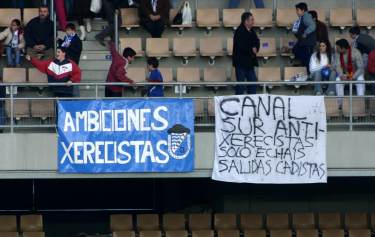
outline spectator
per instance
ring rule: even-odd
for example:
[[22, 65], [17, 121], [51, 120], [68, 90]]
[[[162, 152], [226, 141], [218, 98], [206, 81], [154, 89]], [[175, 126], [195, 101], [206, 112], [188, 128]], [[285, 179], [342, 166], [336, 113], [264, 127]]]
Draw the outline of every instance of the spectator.
[[[31, 57], [30, 55], [26, 55], [26, 59], [28, 60], [40, 71], [47, 74], [49, 84], [50, 83], [79, 83], [81, 79], [81, 72], [77, 64], [73, 61], [66, 58], [66, 48], [58, 47], [56, 51], [56, 58], [51, 60], [40, 60], [36, 58]], [[53, 94], [57, 97], [72, 97], [74, 93], [73, 86], [51, 86], [50, 89]]]
[[349, 31], [350, 37], [354, 40], [352, 46], [357, 49], [359, 50], [363, 57], [364, 65], [367, 66], [368, 56], [369, 55], [371, 51], [375, 50], [375, 39], [371, 37], [372, 36], [365, 34], [361, 34], [359, 26], [354, 26], [356, 27], [351, 27]]
[[[250, 12], [244, 12], [241, 17], [241, 24], [236, 30], [234, 34], [233, 43], [233, 59], [232, 57], [233, 66], [236, 71], [236, 78], [238, 82], [248, 81], [252, 82], [256, 82], [257, 80], [254, 68], [258, 66], [258, 62], [256, 56], [260, 46], [260, 42], [253, 28], [254, 22], [254, 18]], [[245, 86], [241, 85], [237, 85], [234, 92], [238, 95], [244, 93]], [[256, 94], [256, 85], [251, 85], [247, 87], [247, 94]]]
[[140, 0], [140, 13], [141, 23], [145, 28], [149, 32], [153, 38], [159, 38], [161, 37], [165, 27], [169, 22], [169, 12], [171, 7], [169, 0]]
[[[159, 64], [158, 60], [154, 57], [150, 57], [147, 61], [147, 66], [149, 71], [149, 75], [147, 81], [153, 83], [159, 83], [163, 82], [163, 78], [161, 73], [158, 68]], [[147, 87], [147, 96], [150, 97], [163, 97], [164, 95], [163, 86], [161, 85], [153, 85]]]
[[[108, 22], [108, 26], [105, 27], [100, 33], [95, 36], [95, 39], [103, 46], [105, 46], [104, 39], [109, 36], [111, 37], [112, 41], [114, 41], [114, 35], [115, 27], [114, 23], [115, 9], [120, 10], [121, 0], [102, 0], [102, 12], [103, 10], [105, 20]], [[120, 26], [122, 23], [121, 18], [121, 14], [118, 14], [118, 25]]]
[[14, 19], [11, 23], [10, 27], [6, 28], [3, 32], [0, 33], [0, 41], [5, 40], [4, 44], [5, 44], [7, 56], [8, 67], [15, 67], [15, 66], [19, 67], [20, 65], [20, 55], [25, 46], [24, 34], [22, 29], [20, 20], [16, 19]]
[[317, 42], [328, 42], [329, 40], [328, 33], [328, 29], [325, 23], [319, 20], [318, 19], [318, 13], [314, 10], [309, 11], [309, 13], [312, 17], [316, 25], [316, 36]]
[[[374, 50], [372, 51], [371, 51], [368, 57], [367, 71], [368, 75], [368, 80], [374, 82], [375, 82], [375, 50]], [[371, 95], [375, 95], [375, 83], [371, 84], [370, 85], [370, 93]]]
[[293, 49], [293, 52], [296, 58], [300, 60], [303, 66], [305, 66], [309, 71], [309, 62], [315, 46], [316, 46], [316, 25], [312, 17], [308, 12], [308, 8], [306, 3], [301, 2], [295, 5], [297, 15], [299, 16], [298, 20], [294, 23], [292, 31], [295, 35], [297, 39], [297, 41]]
[[[228, 7], [229, 8], [238, 8], [240, 4], [240, 0], [229, 0]], [[253, 1], [256, 8], [264, 8], [265, 6], [264, 1], [262, 0], [255, 0]]]
[[[92, 31], [91, 26], [91, 18], [93, 18], [93, 14], [90, 10], [90, 8], [91, 0], [81, 0], [79, 1], [74, 1], [74, 6], [75, 14], [78, 20], [79, 28], [81, 33], [80, 38], [82, 41], [85, 40], [86, 36], [86, 30], [88, 33]], [[86, 27], [85, 24], [84, 24], [86, 21]]]
[[[67, 25], [66, 13], [64, 0], [54, 0], [56, 12], [58, 18], [59, 26], [60, 30], [64, 30], [66, 25]], [[83, 0], [78, 0], [81, 1]]]
[[[349, 80], [364, 81], [364, 66], [362, 58], [360, 52], [356, 49], [351, 47], [346, 39], [341, 39], [336, 42], [336, 46], [337, 54], [335, 64], [335, 68], [337, 75], [336, 81], [344, 81]], [[356, 86], [357, 96], [363, 96], [365, 92], [365, 85], [358, 83]], [[338, 96], [344, 96], [344, 85], [340, 84], [336, 84], [336, 92]]]
[[74, 24], [69, 22], [65, 28], [66, 35], [63, 40], [59, 39], [58, 42], [59, 47], [67, 48], [66, 49], [66, 56], [67, 58], [73, 60], [78, 66], [82, 50], [82, 42], [76, 33], [76, 29]]
[[[107, 82], [113, 83], [116, 82], [127, 82], [132, 84], [134, 81], [127, 77], [127, 69], [128, 65], [134, 61], [136, 53], [132, 48], [124, 48], [122, 56], [117, 52], [113, 43], [110, 43], [110, 50], [112, 58], [112, 63], [109, 70], [107, 78]], [[122, 97], [122, 91], [123, 87], [121, 86], [110, 85], [105, 87], [105, 97]]]
[[47, 6], [44, 5], [39, 8], [39, 16], [34, 18], [30, 20], [26, 27], [25, 33], [25, 37], [27, 49], [27, 52], [30, 56], [35, 57], [38, 55], [43, 55], [47, 58], [52, 58], [53, 56], [54, 31], [53, 26], [53, 22], [49, 18], [49, 11]]
[[[332, 66], [333, 58], [332, 50], [329, 41], [320, 41], [318, 47], [317, 51], [313, 54], [310, 60], [309, 68], [311, 73], [311, 77], [316, 81], [322, 81], [322, 79], [333, 81], [335, 80], [335, 73]], [[314, 91], [316, 95], [322, 95], [323, 93], [321, 84], [314, 84]], [[335, 88], [334, 84], [329, 84], [327, 91], [328, 95], [335, 95]]]

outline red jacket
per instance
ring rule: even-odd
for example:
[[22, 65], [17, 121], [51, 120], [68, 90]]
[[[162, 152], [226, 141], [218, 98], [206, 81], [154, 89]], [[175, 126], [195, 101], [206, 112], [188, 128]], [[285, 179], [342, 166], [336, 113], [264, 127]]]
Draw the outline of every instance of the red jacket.
[[372, 50], [368, 56], [368, 62], [367, 69], [370, 74], [375, 74], [375, 50], [373, 50], [373, 52]]
[[[112, 61], [107, 77], [107, 82], [124, 82], [133, 83], [133, 80], [132, 80], [126, 76], [127, 72], [126, 73], [125, 67], [127, 64], [127, 60], [117, 52], [113, 43], [111, 43], [110, 48], [111, 55], [112, 57]], [[114, 92], [121, 92], [123, 88], [122, 86], [108, 86], [109, 89]]]

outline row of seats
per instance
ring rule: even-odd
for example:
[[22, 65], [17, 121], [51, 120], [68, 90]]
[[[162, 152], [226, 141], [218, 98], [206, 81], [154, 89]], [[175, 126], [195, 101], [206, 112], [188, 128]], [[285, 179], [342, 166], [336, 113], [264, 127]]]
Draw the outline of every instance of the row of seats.
[[240, 229], [241, 231], [262, 229], [275, 230], [289, 229], [293, 228], [294, 230], [303, 229], [314, 229], [318, 227], [320, 230], [333, 229], [340, 229], [344, 228], [348, 230], [353, 229], [367, 229], [370, 227], [375, 230], [375, 213], [371, 213], [371, 226], [369, 226], [369, 217], [367, 213], [345, 213], [343, 220], [340, 213], [319, 213], [315, 217], [314, 213], [295, 213], [290, 216], [288, 213], [273, 213], [265, 215], [259, 214], [240, 214], [238, 217], [236, 214], [218, 213], [213, 215], [208, 213], [206, 214], [201, 213], [199, 214], [189, 214], [187, 220], [185, 214], [163, 214], [160, 221], [158, 214], [140, 214], [136, 215], [136, 225], [134, 225], [133, 216], [130, 214], [115, 214], [110, 216], [110, 227], [112, 231], [123, 231], [136, 230], [140, 231], [155, 230], [173, 231], [174, 230], [187, 230], [191, 231], [204, 230], [235, 230]]
[[0, 215], [0, 237], [19, 237], [21, 232], [23, 237], [44, 237], [45, 235], [43, 228], [43, 219], [41, 215], [22, 215], [19, 220], [20, 226], [17, 225], [17, 216], [13, 215]]
[[[222, 9], [222, 23], [220, 20], [219, 8], [210, 8], [208, 9], [196, 9], [196, 26], [209, 29], [223, 25], [224, 27], [235, 28], [241, 23], [240, 16], [245, 10], [244, 8], [232, 9]], [[337, 27], [344, 28], [348, 26], [352, 26], [355, 22], [353, 21], [352, 8], [333, 8], [329, 10], [329, 22], [332, 27]], [[258, 27], [262, 29], [273, 27], [273, 9], [269, 8], [264, 8], [262, 9], [250, 9], [255, 18], [255, 27]], [[295, 8], [278, 8], [276, 11], [276, 25], [279, 27], [283, 27], [290, 29], [297, 17], [296, 15]], [[140, 20], [138, 14], [138, 9], [130, 8], [121, 9], [121, 11], [123, 22], [121, 27], [131, 30], [131, 28], [136, 28], [140, 26]], [[357, 9], [356, 14], [357, 18], [356, 23], [360, 26], [368, 27], [370, 30], [375, 24], [375, 9], [368, 8], [364, 9]], [[173, 25], [172, 20], [177, 13], [177, 9], [171, 9], [170, 12], [171, 28], [188, 28], [193, 26], [191, 25]], [[325, 9], [315, 9], [318, 13], [319, 18], [324, 22], [327, 18]]]
[[1, 15], [0, 22], [0, 27], [8, 27], [13, 19], [20, 19], [23, 23], [25, 25], [32, 19], [37, 16], [39, 11], [38, 8], [24, 8], [22, 12], [21, 13], [21, 9], [15, 8], [4, 8], [0, 9], [0, 17]]

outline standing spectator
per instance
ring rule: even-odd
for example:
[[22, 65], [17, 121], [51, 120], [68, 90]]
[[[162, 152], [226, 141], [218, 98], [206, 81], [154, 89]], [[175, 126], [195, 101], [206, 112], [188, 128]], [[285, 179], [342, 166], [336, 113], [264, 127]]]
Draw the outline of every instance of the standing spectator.
[[312, 17], [316, 25], [316, 36], [317, 42], [328, 42], [329, 40], [328, 33], [328, 29], [325, 23], [319, 20], [318, 19], [318, 13], [314, 10], [312, 10], [308, 12]]
[[308, 12], [308, 8], [306, 3], [302, 2], [295, 5], [296, 10], [296, 14], [297, 14], [299, 18], [294, 24], [292, 31], [295, 35], [297, 39], [297, 41], [293, 49], [293, 52], [296, 58], [300, 60], [303, 66], [305, 66], [309, 71], [309, 62], [315, 46], [316, 46], [316, 25], [312, 17]]
[[363, 57], [364, 65], [367, 66], [368, 56], [369, 55], [371, 51], [375, 50], [375, 39], [371, 37], [371, 36], [367, 34], [363, 34], [360, 32], [360, 28], [357, 26], [353, 27], [351, 27], [349, 31], [350, 37], [354, 40], [352, 46], [357, 49], [359, 50]]
[[[159, 83], [163, 82], [163, 78], [161, 73], [158, 68], [159, 64], [158, 60], [154, 57], [150, 57], [147, 61], [147, 66], [149, 71], [149, 75], [147, 81], [153, 83]], [[164, 95], [163, 86], [161, 85], [154, 85], [147, 87], [147, 96], [150, 97], [163, 97]]]
[[30, 20], [26, 27], [25, 32], [25, 41], [26, 39], [27, 52], [30, 56], [35, 57], [38, 55], [42, 55], [48, 58], [52, 58], [53, 56], [54, 31], [53, 26], [53, 22], [49, 18], [49, 10], [47, 6], [44, 5], [39, 8], [39, 16], [34, 18]]
[[[337, 74], [336, 82], [337, 81], [353, 80], [360, 81], [364, 81], [364, 66], [362, 58], [360, 52], [356, 49], [351, 47], [346, 39], [341, 39], [336, 42], [336, 47], [337, 53], [335, 67]], [[356, 86], [357, 96], [363, 96], [365, 92], [365, 84], [358, 83]], [[337, 96], [344, 96], [344, 84], [336, 84], [336, 90]]]
[[[258, 66], [258, 62], [256, 56], [260, 46], [260, 42], [253, 28], [254, 22], [254, 18], [250, 12], [244, 12], [241, 17], [241, 24], [236, 30], [234, 35], [233, 44], [233, 57], [232, 62], [236, 72], [236, 78], [238, 82], [248, 81], [252, 82], [256, 82], [257, 80], [254, 68]], [[238, 95], [244, 93], [245, 86], [241, 85], [237, 85], [234, 92]], [[247, 94], [256, 94], [256, 85], [251, 85], [247, 87]]]
[[[112, 58], [112, 63], [109, 70], [107, 77], [107, 82], [113, 83], [116, 82], [122, 82], [135, 83], [131, 79], [127, 77], [127, 69], [128, 65], [134, 61], [136, 53], [133, 49], [129, 48], [124, 48], [122, 56], [117, 52], [113, 43], [110, 43], [110, 50]], [[123, 87], [121, 86], [110, 85], [105, 87], [105, 97], [122, 97], [122, 91]]]
[[79, 63], [82, 50], [82, 42], [76, 33], [76, 29], [74, 24], [69, 22], [65, 28], [66, 35], [63, 40], [59, 39], [58, 42], [59, 47], [62, 47], [66, 49], [66, 56], [67, 58], [72, 60], [78, 65]]
[[[368, 56], [368, 62], [367, 66], [368, 80], [374, 82], [375, 82], [375, 50], [372, 50]], [[370, 84], [370, 93], [371, 95], [375, 95], [375, 83], [371, 83], [373, 84]]]
[[0, 41], [5, 40], [4, 45], [5, 43], [6, 51], [7, 55], [8, 67], [20, 66], [20, 55], [25, 46], [25, 43], [23, 31], [21, 28], [21, 24], [20, 20], [16, 19], [14, 19], [11, 23], [10, 27], [6, 28], [3, 32], [0, 33]]
[[[60, 30], [64, 30], [67, 23], [66, 15], [65, 6], [64, 0], [54, 0], [56, 12], [58, 18], [59, 26]], [[80, 1], [82, 0], [78, 0]]]
[[[114, 36], [115, 26], [114, 22], [115, 10], [120, 10], [121, 0], [102, 0], [102, 9], [104, 13], [105, 20], [108, 22], [108, 26], [105, 27], [100, 33], [95, 36], [95, 39], [103, 46], [105, 46], [104, 39], [108, 36], [112, 37], [111, 38], [113, 42], [114, 40]], [[120, 26], [122, 23], [121, 18], [121, 14], [118, 14], [118, 25]]]
[[[56, 51], [56, 58], [51, 60], [40, 60], [36, 58], [31, 57], [30, 55], [26, 55], [26, 59], [28, 60], [40, 71], [47, 74], [49, 84], [50, 83], [79, 83], [81, 79], [81, 72], [77, 64], [73, 61], [66, 58], [66, 49], [59, 47]], [[54, 95], [54, 96], [59, 97], [73, 97], [73, 86], [51, 86], [50, 89]]]
[[[92, 31], [91, 26], [91, 19], [93, 18], [93, 14], [90, 10], [90, 8], [91, 0], [80, 0], [78, 1], [74, 1], [73, 6], [74, 6], [75, 14], [77, 18], [81, 35], [80, 36], [80, 40], [85, 40], [86, 36], [86, 30], [88, 33]], [[84, 23], [86, 23], [86, 27], [85, 25]]]
[[[333, 81], [336, 79], [332, 64], [333, 62], [333, 55], [330, 43], [329, 41], [320, 41], [318, 47], [317, 51], [313, 54], [310, 60], [309, 68], [312, 78], [316, 81], [322, 81], [322, 79]], [[314, 84], [314, 91], [316, 95], [322, 95], [323, 93], [321, 84]], [[335, 84], [329, 84], [327, 91], [328, 95], [335, 95]]]
[[[240, 0], [229, 0], [228, 7], [229, 8], [238, 8], [240, 4]], [[264, 8], [265, 6], [264, 1], [262, 0], [255, 0], [253, 1], [256, 8]]]
[[169, 0], [140, 0], [140, 13], [141, 23], [145, 28], [149, 32], [153, 38], [159, 38], [161, 37], [165, 27], [169, 22], [169, 13], [171, 6]]

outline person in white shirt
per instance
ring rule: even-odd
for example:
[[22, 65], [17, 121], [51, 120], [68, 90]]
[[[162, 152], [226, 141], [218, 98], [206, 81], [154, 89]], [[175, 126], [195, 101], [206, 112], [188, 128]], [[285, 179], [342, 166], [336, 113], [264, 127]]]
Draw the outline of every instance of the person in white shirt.
[[[328, 41], [320, 41], [317, 50], [312, 55], [310, 59], [309, 68], [311, 74], [311, 78], [315, 81], [320, 81], [324, 80], [335, 81], [335, 72], [332, 66], [333, 60], [333, 55], [331, 46]], [[321, 84], [314, 84], [314, 91], [316, 95], [322, 95], [323, 93]], [[328, 84], [327, 95], [335, 95], [335, 84]]]

